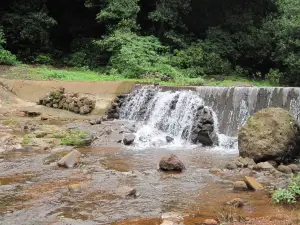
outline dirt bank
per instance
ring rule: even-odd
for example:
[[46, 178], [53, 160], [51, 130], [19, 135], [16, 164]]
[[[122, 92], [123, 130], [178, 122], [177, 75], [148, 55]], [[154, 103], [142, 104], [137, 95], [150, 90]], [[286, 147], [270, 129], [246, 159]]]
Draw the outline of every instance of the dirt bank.
[[[21, 80], [16, 80], [0, 79], [1, 91], [0, 91], [0, 97], [5, 96], [11, 96], [12, 92], [16, 97], [25, 101], [33, 102], [37, 102], [40, 98], [44, 96], [49, 92], [57, 89], [63, 86], [67, 92], [79, 93], [89, 95], [93, 97], [96, 101], [96, 106], [93, 114], [102, 114], [109, 107], [110, 103], [117, 95], [129, 93], [136, 82], [122, 81], [98, 82], [86, 82], [64, 81], [43, 81]], [[3, 90], [7, 90], [5, 94], [1, 94]]]

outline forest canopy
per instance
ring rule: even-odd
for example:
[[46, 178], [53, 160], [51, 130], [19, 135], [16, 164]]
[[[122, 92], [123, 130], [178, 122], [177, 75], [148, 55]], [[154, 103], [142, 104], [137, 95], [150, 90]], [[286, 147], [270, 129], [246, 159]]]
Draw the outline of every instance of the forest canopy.
[[300, 1], [295, 0], [141, 0], [7, 0], [2, 0], [0, 4], [0, 64], [14, 65], [18, 61], [35, 64], [66, 65], [104, 71], [109, 75], [116, 74], [129, 78], [138, 78], [144, 74], [157, 72], [172, 77], [178, 76], [195, 78], [212, 75], [225, 75], [234, 74], [251, 79], [266, 79], [276, 84], [295, 86], [300, 86]]

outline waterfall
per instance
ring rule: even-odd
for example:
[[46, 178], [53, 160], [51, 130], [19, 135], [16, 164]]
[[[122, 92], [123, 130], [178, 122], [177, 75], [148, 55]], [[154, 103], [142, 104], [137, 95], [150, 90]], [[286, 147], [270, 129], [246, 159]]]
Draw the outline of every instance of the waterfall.
[[[123, 119], [133, 121], [137, 124], [136, 140], [135, 142], [137, 147], [159, 147], [169, 145], [167, 147], [189, 145], [192, 126], [198, 107], [202, 106], [213, 110], [215, 131], [217, 132], [221, 148], [232, 149], [237, 149], [237, 142], [236, 144], [238, 130], [245, 124], [249, 116], [258, 111], [264, 108], [271, 107], [279, 107], [287, 109], [297, 120], [300, 120], [300, 88], [286, 88], [280, 87], [276, 88], [254, 87], [168, 87], [160, 87], [136, 85], [121, 109], [120, 117]], [[173, 142], [168, 144], [166, 140], [166, 136], [173, 138]]]

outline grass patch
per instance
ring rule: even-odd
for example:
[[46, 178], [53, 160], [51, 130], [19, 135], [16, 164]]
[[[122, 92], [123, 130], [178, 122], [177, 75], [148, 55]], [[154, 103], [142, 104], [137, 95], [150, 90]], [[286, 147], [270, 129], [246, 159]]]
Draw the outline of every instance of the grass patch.
[[61, 145], [65, 145], [79, 147], [87, 146], [91, 144], [91, 139], [90, 139], [88, 134], [86, 131], [72, 130], [71, 131], [67, 133], [65, 137], [63, 137], [61, 141]]
[[287, 188], [276, 190], [272, 195], [272, 199], [274, 203], [281, 204], [293, 204], [297, 202], [300, 198], [300, 174], [299, 174], [295, 176], [294, 176], [289, 184]]
[[251, 81], [246, 78], [233, 75], [228, 76], [222, 75], [211, 76], [195, 78], [183, 77], [175, 77], [173, 81], [168, 82], [164, 82], [159, 79], [160, 78], [140, 79], [137, 78], [133, 79], [126, 78], [120, 75], [108, 75], [104, 73], [105, 71], [100, 72], [77, 68], [63, 68], [59, 69], [49, 66], [37, 66], [21, 65], [12, 67], [7, 71], [5, 72], [8, 78], [13, 79], [36, 80], [50, 80], [73, 81], [133, 81], [133, 82], [149, 84], [158, 83], [161, 85], [174, 86], [241, 86], [257, 86], [266, 87], [273, 86], [270, 82], [266, 81]]

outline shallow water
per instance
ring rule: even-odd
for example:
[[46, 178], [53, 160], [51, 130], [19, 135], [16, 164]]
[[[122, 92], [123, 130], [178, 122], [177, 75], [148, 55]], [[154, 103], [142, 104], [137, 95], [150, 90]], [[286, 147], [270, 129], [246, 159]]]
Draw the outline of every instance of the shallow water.
[[[263, 216], [274, 212], [278, 208], [269, 204], [269, 198], [266, 193], [250, 192], [236, 192], [232, 190], [232, 181], [239, 179], [242, 175], [233, 174], [225, 171], [215, 175], [209, 173], [209, 168], [223, 166], [236, 154], [217, 154], [214, 149], [197, 147], [193, 149], [170, 150], [166, 149], [147, 149], [141, 150], [126, 148], [87, 148], [79, 149], [83, 154], [79, 168], [71, 169], [54, 168], [46, 165], [41, 166], [46, 155], [24, 155], [20, 158], [15, 159], [11, 158], [7, 159], [0, 164], [1, 170], [0, 179], [6, 183], [1, 188], [11, 184], [14, 189], [1, 193], [0, 199], [7, 199], [0, 208], [0, 213], [3, 224], [21, 224], [17, 221], [22, 220], [22, 224], [33, 224], [36, 220], [42, 223], [65, 224], [111, 224], [112, 222], [125, 221], [120, 224], [134, 224], [132, 220], [140, 218], [154, 218], [150, 219], [137, 220], [136, 224], [155, 224], [162, 213], [173, 211], [186, 215], [184, 224], [196, 224], [207, 218], [217, 218], [227, 213], [224, 203], [236, 197], [241, 197], [249, 203], [241, 210], [235, 210], [235, 213], [243, 218], [250, 216]], [[160, 158], [172, 153], [176, 154], [184, 163], [187, 169], [182, 173], [165, 173], [157, 171]], [[139, 197], [133, 198], [123, 198], [115, 194], [116, 188], [124, 185], [136, 188]], [[68, 191], [68, 184], [87, 184], [86, 188], [74, 192]], [[17, 174], [24, 172], [23, 177]]]

